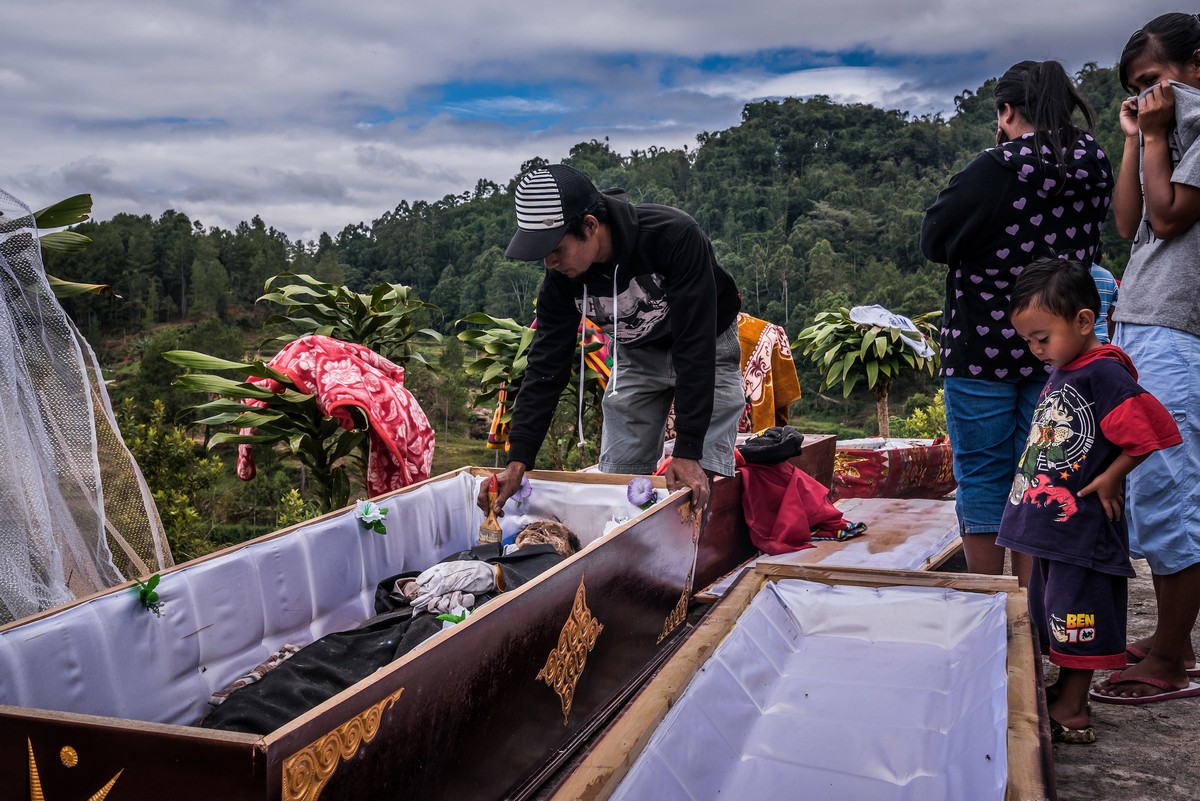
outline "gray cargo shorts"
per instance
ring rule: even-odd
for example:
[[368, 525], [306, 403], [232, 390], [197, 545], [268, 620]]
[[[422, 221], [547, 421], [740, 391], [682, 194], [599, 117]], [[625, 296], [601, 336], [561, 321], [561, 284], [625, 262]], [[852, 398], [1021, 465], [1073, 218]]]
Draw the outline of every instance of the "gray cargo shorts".
[[[619, 348], [615, 382], [610, 380], [603, 401], [604, 413], [600, 470], [607, 473], [649, 474], [655, 470], [662, 455], [666, 421], [674, 394], [677, 373], [669, 349], [646, 347], [642, 348]], [[726, 477], [734, 474], [734, 447], [738, 425], [745, 403], [740, 372], [741, 356], [736, 322], [717, 337], [714, 404], [700, 465], [705, 469]]]

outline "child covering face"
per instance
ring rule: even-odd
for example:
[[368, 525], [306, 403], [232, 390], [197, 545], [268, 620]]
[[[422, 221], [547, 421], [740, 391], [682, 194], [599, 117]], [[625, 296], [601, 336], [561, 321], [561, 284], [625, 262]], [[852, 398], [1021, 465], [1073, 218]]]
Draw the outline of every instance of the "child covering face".
[[1117, 325], [1114, 340], [1137, 365], [1141, 384], [1171, 410], [1184, 441], [1179, 447], [1153, 453], [1130, 478], [1126, 492], [1131, 553], [1146, 560], [1154, 576], [1159, 615], [1155, 635], [1127, 644], [1128, 667], [1095, 687], [1093, 700], [1117, 703], [1144, 703], [1200, 693], [1200, 685], [1189, 680], [1197, 662], [1190, 637], [1200, 606], [1200, 378], [1196, 366], [1200, 361], [1200, 225], [1200, 148], [1194, 143], [1200, 126], [1200, 20], [1193, 14], [1171, 13], [1155, 18], [1130, 38], [1120, 59], [1120, 79], [1131, 95], [1121, 106], [1120, 123], [1126, 139], [1114, 199], [1114, 217], [1118, 232], [1133, 243], [1113, 318]]

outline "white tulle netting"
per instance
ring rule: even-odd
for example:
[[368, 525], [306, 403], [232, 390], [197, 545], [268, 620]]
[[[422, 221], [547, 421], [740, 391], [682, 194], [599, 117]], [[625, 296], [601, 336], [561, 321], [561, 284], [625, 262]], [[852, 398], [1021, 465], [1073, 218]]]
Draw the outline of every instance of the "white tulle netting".
[[119, 434], [96, 357], [55, 298], [43, 269], [33, 214], [22, 202], [0, 189], [0, 347], [0, 517], [0, 623], [15, 620], [173, 564], [156, 507], [138, 467]]

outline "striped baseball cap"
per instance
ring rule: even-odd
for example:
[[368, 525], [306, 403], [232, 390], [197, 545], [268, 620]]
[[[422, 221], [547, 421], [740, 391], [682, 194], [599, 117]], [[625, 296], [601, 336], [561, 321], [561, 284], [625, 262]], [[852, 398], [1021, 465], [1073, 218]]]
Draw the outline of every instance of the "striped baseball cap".
[[602, 197], [586, 174], [579, 170], [564, 164], [556, 164], [534, 170], [522, 178], [515, 192], [516, 203], [517, 229], [505, 252], [506, 257], [527, 261], [541, 260], [556, 247], [566, 232], [568, 223], [583, 214]]

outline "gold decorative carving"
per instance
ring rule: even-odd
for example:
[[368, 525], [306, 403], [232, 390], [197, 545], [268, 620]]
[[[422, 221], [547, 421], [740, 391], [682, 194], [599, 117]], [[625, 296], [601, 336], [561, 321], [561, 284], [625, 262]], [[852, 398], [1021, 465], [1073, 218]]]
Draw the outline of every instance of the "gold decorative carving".
[[27, 742], [29, 765], [29, 773], [30, 795], [31, 801], [44, 801], [44, 794], [41, 785], [40, 778], [30, 738], [27, 737]]
[[672, 631], [686, 620], [689, 603], [694, 571], [694, 566], [688, 573], [683, 591], [675, 607], [665, 620], [663, 629], [655, 644], [660, 644]]
[[692, 504], [689, 502], [681, 505], [678, 509], [681, 523], [691, 523], [693, 531], [692, 536], [693, 543], [698, 542], [699, 531], [703, 516], [704, 508], [694, 509]]
[[586, 602], [586, 588], [582, 576], [570, 614], [560, 634], [557, 646], [549, 653], [545, 664], [536, 677], [544, 682], [559, 695], [564, 718], [564, 726], [567, 725], [576, 685], [585, 667], [588, 653], [592, 650], [599, 635], [604, 627], [591, 613]]
[[[27, 737], [27, 743], [29, 763], [29, 771], [30, 801], [46, 801], [32, 745], [31, 739]], [[123, 773], [122, 768], [99, 790], [90, 797], [87, 801], [104, 801], [115, 784]], [[64, 746], [60, 751], [60, 758], [65, 766], [74, 767], [78, 762], [77, 752], [70, 746]]]
[[403, 692], [403, 687], [391, 695], [295, 753], [283, 763], [283, 782], [282, 801], [315, 801], [342, 761], [353, 757], [361, 745], [371, 742], [378, 732], [383, 712], [394, 704]]

